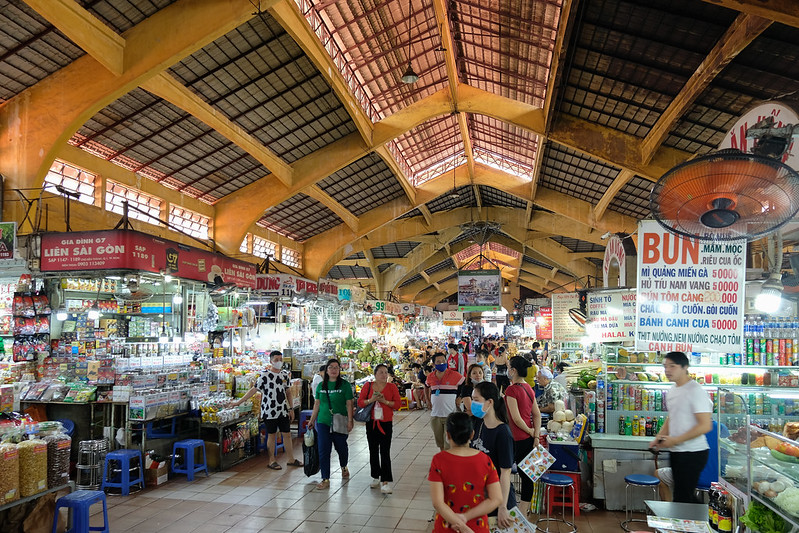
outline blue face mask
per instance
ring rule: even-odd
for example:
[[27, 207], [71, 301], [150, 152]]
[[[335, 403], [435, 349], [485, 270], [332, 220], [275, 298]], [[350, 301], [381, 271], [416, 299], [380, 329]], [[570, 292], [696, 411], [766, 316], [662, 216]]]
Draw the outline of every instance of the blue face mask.
[[479, 361], [476, 363], [480, 366], [484, 366], [485, 362], [483, 361]]
[[458, 352], [461, 353], [465, 350], [461, 347], [462, 348], [458, 348]]
[[447, 368], [447, 364], [445, 363], [441, 363], [443, 364], [436, 364], [435, 367], [436, 370], [442, 372], [446, 370]]
[[483, 406], [485, 404], [473, 401], [471, 403], [471, 413], [476, 417], [481, 419], [485, 416], [485, 412]]

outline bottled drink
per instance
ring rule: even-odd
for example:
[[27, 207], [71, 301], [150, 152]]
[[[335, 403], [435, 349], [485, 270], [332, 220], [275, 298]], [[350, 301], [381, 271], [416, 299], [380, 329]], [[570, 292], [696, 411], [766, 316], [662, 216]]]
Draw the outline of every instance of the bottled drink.
[[726, 491], [722, 491], [718, 503], [718, 531], [721, 533], [732, 533], [732, 507], [730, 501], [729, 495]]
[[651, 417], [647, 417], [646, 420], [645, 435], [649, 437], [653, 436], [653, 432], [652, 421]]
[[618, 434], [621, 435], [625, 435], [626, 416], [623, 415], [619, 417], [619, 428]]
[[625, 417], [625, 430], [624, 434], [627, 436], [631, 436], [633, 434], [632, 431], [632, 424], [633, 420], [629, 417]]
[[714, 519], [715, 509], [716, 495], [718, 488], [717, 482], [712, 482], [708, 494], [708, 524], [711, 528], [715, 530], [717, 529], [715, 525], [716, 521]]

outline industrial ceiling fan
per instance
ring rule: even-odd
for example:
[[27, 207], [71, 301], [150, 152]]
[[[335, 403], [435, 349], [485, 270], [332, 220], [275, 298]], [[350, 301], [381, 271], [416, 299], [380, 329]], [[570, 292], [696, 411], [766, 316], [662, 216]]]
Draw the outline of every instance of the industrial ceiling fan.
[[769, 117], [747, 130], [747, 136], [756, 140], [751, 154], [732, 149], [725, 149], [681, 164], [664, 174], [654, 186], [650, 195], [650, 205], [653, 216], [667, 230], [684, 236], [706, 240], [726, 240], [745, 239], [750, 240], [770, 234], [792, 219], [799, 210], [799, 173], [778, 159], [790, 148], [793, 136], [799, 135], [799, 126], [774, 127], [773, 118]]

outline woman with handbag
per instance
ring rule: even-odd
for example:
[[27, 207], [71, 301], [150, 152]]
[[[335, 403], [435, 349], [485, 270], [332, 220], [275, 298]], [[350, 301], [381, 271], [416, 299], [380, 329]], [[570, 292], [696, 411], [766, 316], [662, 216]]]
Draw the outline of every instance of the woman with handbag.
[[322, 481], [315, 487], [321, 491], [330, 487], [330, 459], [332, 447], [335, 447], [341, 468], [342, 478], [346, 479], [351, 476], [347, 468], [348, 460], [348, 450], [347, 437], [353, 426], [353, 394], [351, 384], [341, 377], [340, 363], [338, 359], [330, 359], [327, 363], [323, 381], [317, 387], [313, 411], [309, 423], [316, 428], [317, 432], [320, 466]]
[[[535, 448], [539, 441], [541, 421], [541, 415], [532, 388], [525, 380], [531, 363], [521, 356], [513, 356], [509, 362], [508, 374], [511, 384], [505, 391], [505, 399], [509, 422], [514, 441], [514, 461], [518, 464]], [[519, 505], [520, 510], [525, 514], [529, 512], [533, 493], [534, 483], [528, 476], [520, 471], [521, 483], [521, 497]]]
[[474, 384], [470, 409], [472, 415], [477, 421], [473, 438], [471, 442], [472, 447], [485, 453], [490, 457], [499, 474], [503, 505], [498, 506], [498, 511], [489, 512], [489, 526], [493, 532], [497, 527], [504, 528], [510, 527], [513, 522], [508, 511], [516, 506], [516, 495], [511, 482], [511, 469], [514, 462], [514, 443], [512, 434], [508, 425], [505, 404], [496, 385], [486, 381]]
[[362, 387], [358, 400], [359, 414], [358, 418], [365, 417], [366, 410], [370, 410], [369, 418], [366, 422], [366, 432], [370, 455], [370, 464], [372, 481], [369, 487], [376, 488], [382, 484], [380, 493], [391, 494], [392, 490], [389, 483], [393, 481], [390, 456], [390, 448], [392, 436], [393, 413], [401, 407], [401, 400], [397, 385], [388, 382], [388, 367], [384, 364], [378, 364], [374, 370], [374, 382], [368, 382]]

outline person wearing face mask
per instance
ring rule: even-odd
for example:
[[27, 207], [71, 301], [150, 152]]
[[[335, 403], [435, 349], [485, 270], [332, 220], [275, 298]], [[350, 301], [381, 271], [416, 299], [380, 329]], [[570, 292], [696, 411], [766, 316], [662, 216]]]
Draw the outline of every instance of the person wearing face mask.
[[508, 362], [504, 348], [497, 352], [497, 356], [495, 360], [494, 373], [494, 380], [501, 392], [504, 392], [510, 384], [510, 380], [508, 376]]
[[465, 354], [463, 345], [453, 343], [448, 344], [448, 356], [447, 363], [450, 368], [462, 375], [466, 374], [468, 363], [468, 356]]
[[507, 422], [505, 404], [495, 384], [488, 382], [481, 382], [474, 386], [470, 407], [472, 415], [476, 418], [475, 431], [471, 446], [489, 455], [499, 474], [502, 496], [502, 500], [507, 505], [500, 505], [497, 511], [489, 513], [489, 526], [492, 532], [498, 527], [508, 528], [512, 522], [508, 511], [517, 504], [515, 491], [511, 483], [511, 469], [514, 462], [514, 443], [512, 434]]
[[484, 375], [483, 370], [478, 364], [471, 364], [468, 369], [467, 376], [468, 378], [460, 388], [458, 394], [458, 410], [461, 410], [467, 413], [471, 413], [471, 399], [474, 386], [484, 380]]
[[375, 378], [373, 382], [368, 382], [362, 387], [358, 400], [358, 407], [362, 408], [372, 404], [371, 420], [366, 423], [366, 434], [369, 448], [371, 473], [372, 481], [369, 487], [374, 488], [381, 486], [381, 494], [391, 494], [392, 490], [389, 483], [393, 481], [390, 456], [390, 448], [392, 435], [393, 413], [400, 408], [401, 404], [400, 394], [397, 386], [392, 383], [388, 382], [388, 367], [384, 364], [380, 364], [375, 367], [374, 374]]
[[270, 367], [258, 377], [255, 385], [239, 400], [233, 404], [239, 406], [257, 392], [261, 392], [261, 412], [267, 432], [267, 449], [271, 461], [267, 467], [274, 470], [279, 470], [283, 468], [277, 463], [275, 450], [276, 444], [276, 435], [279, 429], [282, 436], [284, 447], [288, 461], [287, 466], [303, 467], [302, 463], [294, 457], [293, 445], [290, 429], [290, 424], [294, 419], [294, 413], [290, 387], [291, 376], [287, 370], [283, 370], [283, 357], [281, 351], [271, 351], [270, 356]]
[[445, 439], [446, 417], [456, 411], [456, 400], [459, 387], [464, 383], [465, 379], [463, 375], [448, 367], [446, 353], [436, 353], [433, 358], [434, 371], [429, 374], [426, 381], [431, 393], [430, 400], [432, 408], [431, 415], [431, 425], [434, 435], [436, 444], [442, 452], [450, 446]]
[[[531, 387], [525, 380], [531, 363], [521, 356], [515, 356], [510, 359], [508, 374], [511, 384], [505, 392], [505, 399], [510, 427], [513, 435], [514, 443], [514, 458], [518, 465], [535, 447], [539, 441], [541, 422], [541, 414], [535, 399], [535, 395]], [[533, 481], [523, 473], [520, 473], [521, 481], [521, 492], [520, 510], [524, 513], [529, 513], [534, 486]]]
[[484, 352], [477, 350], [475, 357], [476, 364], [482, 368], [484, 377], [483, 380], [484, 381], [492, 382], [492, 371], [490, 366], [487, 362], [486, 355]]

